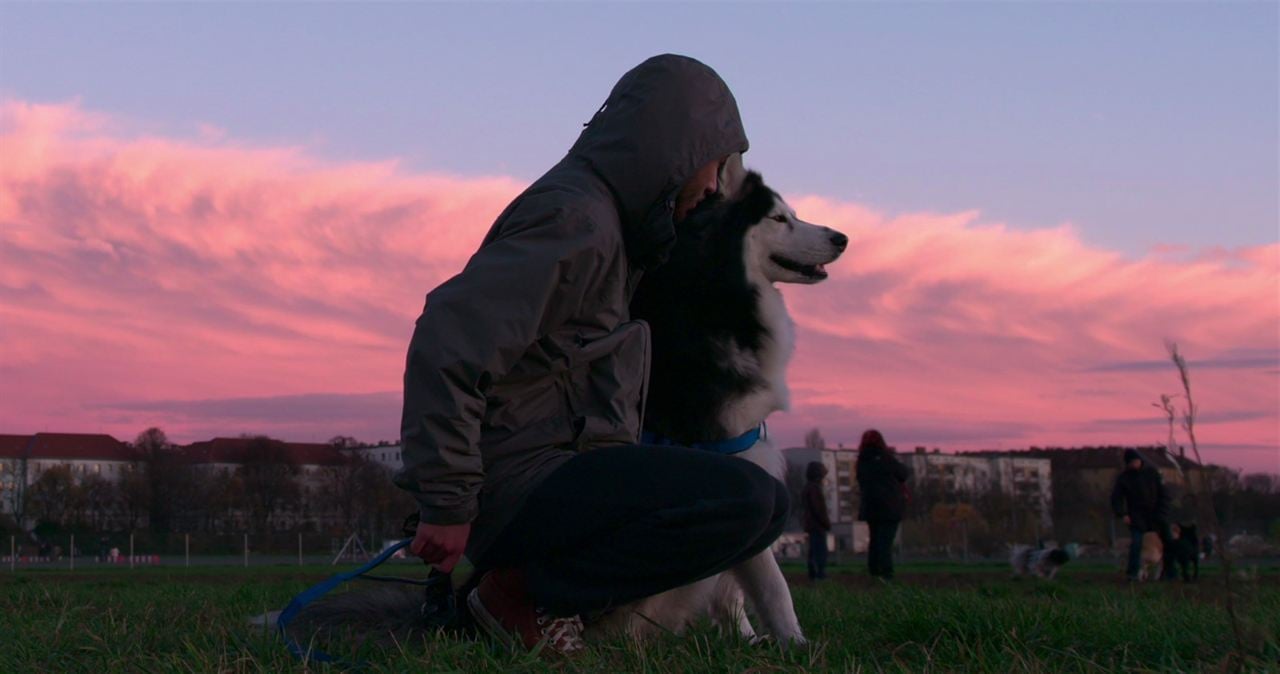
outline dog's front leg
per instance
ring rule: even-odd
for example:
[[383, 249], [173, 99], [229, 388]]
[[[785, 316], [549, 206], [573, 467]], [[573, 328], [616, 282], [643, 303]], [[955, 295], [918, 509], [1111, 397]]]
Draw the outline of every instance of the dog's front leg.
[[718, 578], [712, 605], [711, 615], [716, 625], [726, 631], [735, 631], [745, 640], [749, 642], [757, 642], [757, 636], [745, 610], [744, 595], [741, 586], [733, 574], [729, 573], [722, 573]]
[[732, 573], [741, 586], [755, 613], [763, 623], [764, 631], [783, 644], [806, 643], [798, 623], [788, 585], [771, 550], [767, 549], [759, 554], [739, 564], [732, 569]]

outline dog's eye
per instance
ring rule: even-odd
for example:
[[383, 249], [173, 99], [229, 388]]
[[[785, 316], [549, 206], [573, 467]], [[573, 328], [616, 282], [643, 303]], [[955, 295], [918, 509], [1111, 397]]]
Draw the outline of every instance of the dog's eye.
[[775, 215], [771, 217], [771, 219], [778, 222], [783, 223], [787, 222], [786, 216], [782, 215]]

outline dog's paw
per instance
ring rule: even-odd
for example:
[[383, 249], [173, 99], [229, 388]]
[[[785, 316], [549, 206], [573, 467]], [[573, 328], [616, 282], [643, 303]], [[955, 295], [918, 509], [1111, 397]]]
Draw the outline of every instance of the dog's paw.
[[749, 642], [753, 645], [772, 644], [776, 643], [786, 648], [807, 646], [808, 642], [801, 632], [797, 632], [784, 635], [758, 635], [752, 638]]
[[804, 647], [808, 645], [808, 640], [801, 634], [797, 633], [784, 644], [789, 647]]

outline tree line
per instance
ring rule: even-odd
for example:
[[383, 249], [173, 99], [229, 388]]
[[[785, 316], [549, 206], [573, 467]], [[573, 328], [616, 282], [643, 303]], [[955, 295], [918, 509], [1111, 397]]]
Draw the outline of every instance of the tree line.
[[[252, 436], [240, 461], [233, 469], [193, 462], [190, 455], [171, 443], [161, 429], [151, 427], [138, 435], [132, 445], [132, 460], [116, 481], [95, 473], [76, 475], [67, 464], [46, 468], [24, 492], [25, 517], [36, 520], [38, 529], [107, 532], [146, 530], [159, 535], [174, 533], [265, 533], [296, 532], [343, 534], [356, 531], [377, 535], [396, 535], [405, 516], [417, 509], [412, 499], [392, 483], [390, 469], [355, 452], [342, 452], [343, 460], [330, 465], [302, 467], [282, 442], [265, 436]], [[340, 436], [330, 441], [335, 448], [350, 447], [354, 441]]]

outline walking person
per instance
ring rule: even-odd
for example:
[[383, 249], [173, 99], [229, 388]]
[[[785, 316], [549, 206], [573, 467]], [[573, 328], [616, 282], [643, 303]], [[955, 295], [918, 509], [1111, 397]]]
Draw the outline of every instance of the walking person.
[[1163, 547], [1162, 580], [1176, 580], [1172, 551], [1173, 540], [1170, 533], [1169, 522], [1170, 498], [1157, 469], [1149, 463], [1141, 453], [1134, 449], [1126, 449], [1123, 455], [1124, 467], [1115, 481], [1111, 498], [1113, 513], [1129, 527], [1130, 543], [1126, 571], [1129, 581], [1138, 581], [1141, 566], [1142, 540], [1145, 533], [1154, 531], [1159, 537]]
[[789, 512], [787, 489], [760, 467], [738, 458], [686, 448], [638, 446], [650, 347], [648, 324], [630, 320], [628, 304], [643, 271], [663, 262], [675, 242], [680, 222], [701, 200], [718, 192], [720, 176], [729, 157], [749, 147], [734, 96], [715, 70], [691, 58], [664, 54], [647, 60], [624, 75], [560, 161], [507, 206], [463, 271], [429, 293], [408, 348], [401, 429], [403, 467], [394, 480], [418, 500], [420, 521], [410, 551], [447, 572], [467, 553], [480, 580], [465, 602], [482, 631], [515, 646], [567, 654], [583, 649], [581, 614], [620, 605], [717, 574], [766, 549], [780, 534]]
[[856, 477], [860, 491], [859, 520], [866, 522], [869, 530], [868, 567], [870, 575], [887, 581], [893, 578], [892, 546], [906, 508], [906, 482], [910, 475], [909, 469], [899, 461], [878, 430], [870, 429], [862, 435], [856, 465]]
[[811, 581], [826, 579], [826, 568], [828, 553], [827, 539], [831, 526], [823, 485], [824, 480], [828, 472], [826, 467], [822, 462], [814, 461], [808, 464], [806, 470], [806, 484], [802, 492], [801, 498], [803, 527], [808, 536], [808, 576]]

